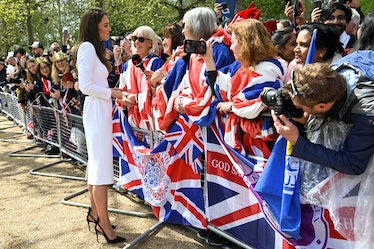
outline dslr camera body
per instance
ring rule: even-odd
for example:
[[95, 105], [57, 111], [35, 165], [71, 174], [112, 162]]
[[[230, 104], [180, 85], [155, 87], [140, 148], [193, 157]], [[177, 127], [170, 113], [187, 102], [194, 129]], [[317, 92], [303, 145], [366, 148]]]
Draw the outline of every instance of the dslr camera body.
[[293, 117], [294, 118], [300, 118], [304, 115], [302, 114], [304, 113], [302, 109], [296, 107], [293, 103], [290, 97], [285, 91], [283, 88], [275, 89], [270, 88], [265, 90], [261, 93], [261, 99], [263, 103], [267, 105], [270, 109], [274, 110], [277, 115], [281, 115], [282, 114], [288, 117], [289, 118]]

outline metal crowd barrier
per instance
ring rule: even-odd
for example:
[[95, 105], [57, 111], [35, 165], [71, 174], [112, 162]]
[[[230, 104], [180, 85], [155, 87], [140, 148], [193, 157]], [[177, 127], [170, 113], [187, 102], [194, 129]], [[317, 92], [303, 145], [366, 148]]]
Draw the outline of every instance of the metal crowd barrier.
[[[55, 157], [60, 159], [58, 161], [44, 165], [36, 167], [30, 170], [30, 174], [37, 175], [84, 181], [84, 177], [41, 172], [40, 170], [45, 169], [64, 162], [75, 160], [84, 172], [88, 158], [83, 126], [82, 117], [57, 110], [52, 107], [47, 107], [35, 105], [28, 106], [23, 110], [20, 106], [16, 97], [0, 91], [0, 111], [7, 116], [2, 121], [14, 120], [14, 125], [8, 126], [1, 129], [3, 130], [19, 126], [25, 130], [20, 135], [25, 135], [27, 131], [32, 132], [33, 137], [31, 146], [10, 153], [9, 156], [20, 157]], [[59, 153], [56, 155], [47, 155], [43, 153], [38, 154], [33, 151], [29, 153], [26, 152], [38, 147], [41, 148], [41, 145], [51, 145], [59, 148]], [[87, 192], [86, 188], [61, 199], [63, 204], [88, 208], [88, 204], [81, 203], [70, 201], [71, 199]], [[139, 212], [117, 209], [108, 207], [108, 211], [123, 214], [141, 217], [149, 217], [153, 216], [153, 212]], [[132, 246], [140, 242], [140, 238], [144, 238], [155, 230], [157, 226], [153, 226], [132, 242], [128, 244]], [[113, 159], [115, 181], [119, 180], [120, 173], [118, 157]], [[123, 194], [129, 198], [136, 199], [134, 194], [127, 192]]]
[[[10, 95], [11, 94], [0, 93], [1, 95], [1, 112], [5, 114], [6, 116], [7, 117], [3, 120], [6, 121], [11, 120], [15, 121], [14, 120], [12, 117], [12, 110], [14, 110], [15, 109], [11, 107], [14, 105], [14, 101], [15, 97]], [[17, 126], [18, 125], [14, 122], [14, 124], [9, 126], [4, 127], [0, 129], [0, 132], [7, 132], [7, 129]]]
[[[35, 105], [31, 105], [22, 110], [19, 105], [15, 96], [0, 92], [1, 106], [1, 112], [7, 115], [7, 117], [13, 119], [16, 125], [22, 126], [25, 131], [32, 129], [34, 145], [30, 147], [13, 152], [8, 155], [13, 156], [32, 156], [59, 157], [60, 159], [56, 162], [34, 168], [30, 170], [30, 174], [85, 181], [84, 177], [65, 175], [41, 172], [39, 171], [60, 163], [75, 160], [77, 165], [80, 165], [80, 168], [83, 172], [88, 159], [82, 117], [76, 115], [63, 112], [54, 108]], [[165, 223], [160, 221], [154, 225], [132, 241], [122, 248], [131, 248], [158, 231]], [[60, 150], [58, 155], [50, 155], [30, 153], [30, 154], [20, 153], [40, 146], [41, 144], [55, 146]], [[88, 208], [88, 204], [81, 203], [70, 201], [74, 198], [87, 192], [87, 188], [68, 195], [61, 200], [63, 204]], [[238, 240], [237, 239], [209, 224], [208, 229], [218, 234], [237, 245], [247, 249], [254, 249]], [[108, 211], [129, 215], [144, 217], [154, 216], [152, 212], [137, 212], [108, 208]], [[147, 130], [133, 129], [137, 132], [142, 132], [147, 136], [149, 136], [152, 143], [151, 147], [161, 141], [163, 135], [158, 133], [154, 134]], [[113, 159], [115, 181], [119, 181], [120, 175], [120, 171], [118, 158]], [[202, 184], [205, 185], [205, 175], [202, 171], [201, 178]], [[130, 197], [136, 196], [128, 191], [124, 190]], [[197, 232], [197, 230], [191, 227], [190, 230]], [[230, 247], [224, 246], [221, 248], [228, 248]]]

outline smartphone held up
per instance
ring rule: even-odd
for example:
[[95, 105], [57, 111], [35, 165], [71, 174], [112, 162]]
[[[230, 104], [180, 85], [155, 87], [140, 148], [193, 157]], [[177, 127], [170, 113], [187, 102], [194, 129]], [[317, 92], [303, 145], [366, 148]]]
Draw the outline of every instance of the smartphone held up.
[[322, 5], [322, 1], [320, 0], [315, 0], [313, 1], [314, 5], [314, 9], [317, 8], [321, 9]]
[[205, 54], [206, 52], [206, 45], [205, 41], [193, 40], [185, 40], [184, 43], [184, 52], [187, 53]]

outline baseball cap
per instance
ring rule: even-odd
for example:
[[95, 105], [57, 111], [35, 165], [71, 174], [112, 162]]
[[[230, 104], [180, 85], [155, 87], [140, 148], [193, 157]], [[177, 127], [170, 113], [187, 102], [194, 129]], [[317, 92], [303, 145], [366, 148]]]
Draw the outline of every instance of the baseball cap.
[[30, 48], [40, 48], [44, 49], [43, 45], [39, 42], [35, 41], [36, 42], [32, 42], [34, 43], [28, 47]]

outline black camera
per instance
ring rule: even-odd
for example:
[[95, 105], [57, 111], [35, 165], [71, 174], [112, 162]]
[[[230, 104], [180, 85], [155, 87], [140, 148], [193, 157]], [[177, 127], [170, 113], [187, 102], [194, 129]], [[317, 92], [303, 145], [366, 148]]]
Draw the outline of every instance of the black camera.
[[120, 45], [121, 40], [123, 40], [123, 37], [119, 36], [115, 36], [112, 38], [114, 42], [114, 45]]
[[268, 89], [264, 90], [261, 94], [261, 99], [263, 103], [267, 105], [270, 109], [274, 110], [277, 115], [281, 115], [282, 114], [288, 117], [300, 118], [304, 115], [302, 114], [304, 113], [302, 109], [296, 107], [293, 103], [290, 97], [284, 90], [285, 89], [279, 88], [281, 89]]

